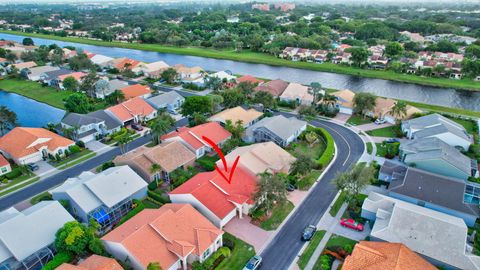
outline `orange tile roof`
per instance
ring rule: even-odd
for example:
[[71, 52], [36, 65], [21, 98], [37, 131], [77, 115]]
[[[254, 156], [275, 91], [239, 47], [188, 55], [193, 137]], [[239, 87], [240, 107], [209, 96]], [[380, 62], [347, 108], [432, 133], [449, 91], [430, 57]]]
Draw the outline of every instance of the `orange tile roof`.
[[9, 165], [9, 163], [7, 159], [2, 155], [0, 153], [0, 167], [2, 167], [8, 165]]
[[114, 259], [101, 256], [93, 254], [89, 257], [81, 262], [77, 266], [72, 264], [64, 263], [57, 268], [57, 270], [123, 270], [123, 267]]
[[218, 122], [210, 122], [203, 124], [191, 128], [185, 127], [178, 129], [178, 131], [174, 131], [161, 137], [161, 141], [162, 140], [175, 137], [179, 137], [188, 144], [194, 149], [199, 149], [208, 144], [201, 139], [204, 135], [207, 137], [217, 144], [218, 144], [230, 138], [232, 134], [221, 126]]
[[139, 84], [134, 84], [136, 85], [131, 85], [123, 88], [119, 90], [124, 94], [126, 100], [136, 97], [138, 97], [143, 96], [149, 94], [153, 93], [152, 92], [148, 86], [143, 85]]
[[222, 219], [235, 209], [235, 205], [231, 201], [241, 204], [245, 203], [252, 204], [251, 196], [255, 192], [257, 181], [255, 176], [241, 167], [237, 167], [230, 183], [229, 183], [216, 171], [199, 173], [183, 184], [169, 193], [172, 194], [190, 194], [193, 196], [217, 216]]
[[53, 151], [60, 147], [67, 147], [74, 144], [73, 141], [45, 129], [41, 128], [32, 128], [16, 127], [4, 136], [0, 138], [0, 149], [10, 155], [14, 158], [18, 159], [37, 152], [44, 147], [48, 148], [48, 150]]
[[255, 84], [261, 84], [265, 81], [261, 80], [260, 80], [250, 75], [246, 75], [244, 76], [243, 76], [237, 79], [238, 84], [239, 83], [244, 82], [249, 82]]
[[73, 77], [75, 80], [80, 81], [83, 77], [87, 76], [87, 74], [83, 72], [76, 72], [68, 74], [58, 76], [58, 78], [61, 82], [62, 81], [69, 77]]
[[202, 215], [189, 204], [166, 204], [158, 209], [145, 209], [114, 230], [109, 233], [102, 238], [103, 241], [121, 244], [139, 262], [146, 268], [150, 262], [159, 262], [163, 269], [168, 269], [179, 260], [179, 256], [183, 257], [193, 252], [195, 255], [200, 256], [209, 247], [213, 244], [218, 237], [223, 234], [223, 231], [214, 226], [211, 222]]
[[135, 68], [135, 67], [141, 63], [142, 62], [133, 59], [125, 58], [119, 61], [119, 62], [115, 64], [115, 68], [119, 69], [117, 70], [122, 70], [126, 68], [131, 69]]
[[138, 115], [146, 116], [156, 111], [155, 109], [146, 102], [146, 101], [139, 97], [135, 97], [119, 104], [106, 109], [119, 118], [123, 122], [130, 120], [135, 116]]
[[401, 243], [375, 242], [361, 241], [356, 244], [352, 254], [346, 258], [342, 267], [342, 270], [383, 270], [387, 269], [410, 270], [435, 270], [436, 268], [420, 256]]

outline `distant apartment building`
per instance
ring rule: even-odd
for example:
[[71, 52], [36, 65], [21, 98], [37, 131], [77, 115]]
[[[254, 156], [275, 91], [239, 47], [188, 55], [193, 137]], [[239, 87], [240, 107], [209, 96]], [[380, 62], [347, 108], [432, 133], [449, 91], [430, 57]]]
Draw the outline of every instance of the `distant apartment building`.
[[260, 4], [260, 3], [258, 4], [253, 4], [252, 6], [252, 10], [256, 10], [255, 9], [263, 11], [269, 11], [270, 9], [270, 5], [266, 3], [264, 4]]

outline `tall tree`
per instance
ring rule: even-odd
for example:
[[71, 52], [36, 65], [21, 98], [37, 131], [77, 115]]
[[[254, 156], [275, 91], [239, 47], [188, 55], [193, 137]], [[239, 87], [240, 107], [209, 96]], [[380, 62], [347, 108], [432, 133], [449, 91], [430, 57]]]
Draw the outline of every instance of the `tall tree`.
[[30, 38], [26, 37], [28, 38], [24, 38], [22, 41], [22, 44], [26, 46], [32, 46], [34, 45], [34, 41]]
[[401, 44], [397, 42], [389, 42], [385, 48], [385, 54], [389, 57], [394, 57], [399, 55], [403, 52], [403, 48]]
[[171, 84], [175, 82], [178, 76], [178, 74], [176, 70], [172, 68], [169, 68], [165, 70], [161, 73], [161, 78], [165, 80], [168, 84]]
[[73, 93], [73, 94], [66, 98], [65, 101], [65, 107], [68, 112], [73, 112], [83, 114], [85, 114], [94, 110], [94, 106], [86, 95], [82, 93]]
[[175, 122], [175, 121], [168, 113], [164, 112], [159, 112], [157, 116], [153, 121], [150, 126], [151, 130], [151, 133], [153, 137], [153, 140], [155, 144], [159, 144], [160, 142], [160, 137], [165, 134], [174, 126]]
[[353, 100], [354, 108], [355, 113], [359, 113], [365, 116], [365, 114], [369, 111], [371, 111], [375, 108], [376, 104], [376, 96], [370, 93], [363, 92], [361, 93], [356, 93]]
[[303, 176], [310, 172], [314, 166], [315, 165], [311, 158], [308, 156], [304, 154], [298, 154], [296, 160], [291, 164], [290, 173], [293, 175], [298, 175]]
[[241, 120], [237, 121], [234, 125], [231, 120], [226, 120], [225, 127], [225, 129], [231, 133], [233, 138], [240, 139], [241, 139], [245, 131], [245, 129]]
[[79, 86], [79, 84], [77, 80], [73, 77], [71, 76], [69, 76], [63, 80], [62, 84], [64, 89], [66, 90], [73, 91], [77, 91]]
[[10, 110], [5, 106], [0, 106], [0, 135], [4, 135], [5, 133], [13, 128], [18, 125], [17, 121], [17, 117], [16, 113]]
[[246, 102], [247, 99], [246, 94], [239, 89], [234, 88], [232, 89], [228, 89], [222, 92], [221, 95], [223, 97], [224, 101], [223, 100], [223, 105], [228, 108], [231, 108], [242, 105]]
[[358, 196], [363, 189], [371, 183], [374, 178], [375, 170], [372, 166], [368, 166], [364, 164], [357, 164], [348, 172], [339, 173], [333, 181], [333, 183], [337, 188], [337, 189], [347, 193], [346, 199], [348, 203], [357, 200]]
[[399, 121], [404, 118], [407, 114], [407, 104], [403, 101], [396, 101], [395, 105], [393, 106], [389, 112], [389, 113], [397, 119], [397, 121]]
[[181, 107], [181, 114], [184, 116], [192, 116], [196, 113], [203, 114], [211, 113], [213, 108], [212, 101], [210, 97], [206, 96], [189, 96], [191, 97], [187, 97]]
[[125, 96], [123, 92], [118, 90], [116, 90], [113, 92], [105, 98], [106, 102], [112, 105], [118, 104], [124, 101], [125, 100]]
[[353, 65], [360, 67], [362, 65], [367, 61], [368, 57], [368, 52], [365, 48], [355, 47], [347, 50], [351, 53], [351, 59], [353, 63]]
[[264, 108], [269, 109], [271, 109], [275, 107], [275, 99], [271, 93], [263, 91], [256, 91], [254, 95], [253, 102], [256, 103], [262, 104]]
[[61, 228], [57, 231], [55, 240], [54, 244], [57, 250], [58, 251], [65, 252], [76, 255], [84, 255], [90, 252], [96, 253], [102, 256], [104, 252], [103, 245], [98, 240], [95, 235], [96, 231], [98, 228], [98, 224], [93, 219], [90, 223], [91, 225], [87, 227], [87, 226], [77, 221], [68, 222]]
[[95, 89], [96, 91], [95, 85], [99, 78], [98, 77], [96, 72], [94, 71], [90, 72], [86, 75], [86, 76], [82, 78], [82, 81], [80, 85], [79, 89], [84, 92], [91, 97], [95, 97]]
[[312, 82], [310, 85], [310, 87], [312, 91], [314, 99], [314, 103], [315, 102], [319, 99], [319, 95], [322, 89], [322, 85], [318, 82]]
[[285, 203], [287, 199], [287, 192], [285, 186], [286, 180], [286, 176], [280, 173], [273, 175], [267, 172], [259, 174], [260, 179], [257, 185], [257, 189], [253, 195], [253, 198], [257, 203], [256, 207], [259, 207], [266, 210], [268, 215], [275, 205]]

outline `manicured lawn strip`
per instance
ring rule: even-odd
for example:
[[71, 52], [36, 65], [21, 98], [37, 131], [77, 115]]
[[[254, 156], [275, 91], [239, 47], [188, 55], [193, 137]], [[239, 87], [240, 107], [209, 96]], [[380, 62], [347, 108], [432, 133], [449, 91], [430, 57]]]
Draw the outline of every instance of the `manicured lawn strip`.
[[0, 191], [0, 196], [4, 196], [5, 195], [13, 192], [18, 190], [35, 182], [39, 180], [40, 178], [38, 177], [36, 177], [28, 181], [25, 181], [18, 185], [8, 190], [1, 192]]
[[366, 133], [371, 136], [380, 137], [389, 137], [393, 138], [396, 137], [395, 128], [394, 126], [388, 126], [390, 127], [386, 127], [372, 130], [367, 131]]
[[472, 120], [461, 119], [450, 117], [449, 117], [451, 120], [463, 126], [469, 134], [478, 134], [478, 129], [475, 124]]
[[277, 229], [278, 227], [294, 208], [294, 204], [289, 201], [286, 202], [281, 204], [280, 204], [273, 209], [272, 212], [271, 216], [266, 220], [262, 222], [260, 226], [264, 229], [269, 231]]
[[369, 118], [365, 118], [362, 116], [357, 115], [353, 115], [347, 120], [346, 124], [347, 123], [351, 125], [355, 126], [359, 125], [372, 123], [372, 122]]
[[338, 235], [333, 234], [328, 241], [326, 245], [326, 248], [331, 248], [336, 246], [345, 247], [346, 245], [350, 245], [353, 249], [353, 246], [358, 242], [356, 241], [351, 239]]
[[8, 184], [3, 185], [0, 187], [0, 191], [8, 188], [14, 185], [18, 184], [35, 176], [34, 174], [29, 174], [31, 175], [22, 174], [24, 175], [20, 175], [20, 176], [9, 181]]
[[347, 194], [343, 192], [341, 192], [337, 199], [332, 206], [329, 211], [330, 215], [333, 217], [335, 217], [343, 204], [345, 202]]
[[54, 163], [50, 164], [60, 170], [62, 170], [70, 167], [75, 165], [96, 155], [96, 153], [90, 150], [86, 149], [74, 156], [73, 155], [56, 163]]
[[323, 238], [326, 232], [325, 230], [319, 230], [321, 231], [317, 231], [313, 238], [310, 241], [302, 254], [297, 262], [298, 266], [303, 270], [307, 265], [309, 261], [315, 250]]
[[64, 105], [63, 100], [72, 94], [72, 92], [64, 90], [60, 91], [52, 87], [44, 87], [40, 84], [36, 82], [16, 79], [4, 79], [0, 81], [0, 89], [9, 92], [15, 93], [58, 108], [61, 109], [65, 109]]
[[312, 159], [318, 159], [322, 154], [325, 150], [326, 146], [321, 139], [318, 142], [312, 145], [309, 144], [305, 141], [300, 141], [296, 143], [294, 143], [294, 148], [291, 152], [292, 155], [297, 156], [300, 154], [306, 155]]
[[372, 144], [373, 143], [369, 142], [367, 143], [366, 144], [367, 153], [369, 154], [372, 154], [373, 148]]
[[27, 33], [16, 31], [0, 30], [1, 33], [14, 34], [14, 35], [27, 36], [78, 43], [85, 44], [109, 47], [116, 47], [176, 54], [197, 56], [245, 62], [288, 67], [318, 71], [338, 73], [364, 77], [374, 78], [411, 83], [451, 88], [474, 90], [480, 90], [480, 84], [472, 80], [467, 79], [459, 80], [454, 80], [443, 78], [436, 78], [422, 77], [414, 75], [402, 74], [396, 73], [392, 71], [376, 70], [366, 70], [353, 67], [328, 63], [319, 64], [306, 62], [296, 62], [279, 58], [273, 55], [245, 50], [241, 52], [237, 52], [234, 50], [215, 50], [206, 48], [192, 47], [181, 47], [167, 46], [155, 44], [110, 42], [72, 37], [62, 37], [51, 35], [32, 33]]
[[305, 191], [310, 189], [310, 188], [320, 176], [321, 172], [320, 170], [312, 170], [309, 174], [305, 176], [301, 179], [297, 181], [297, 189]]
[[218, 270], [226, 270], [241, 269], [245, 266], [249, 259], [255, 255], [254, 247], [239, 239], [228, 233], [224, 233], [223, 237], [224, 241], [232, 241], [234, 244], [234, 248], [231, 252], [231, 256], [223, 260], [215, 269]]
[[480, 118], [480, 111], [476, 111], [457, 108], [445, 107], [444, 106], [432, 105], [404, 100], [407, 104], [411, 105], [423, 110], [434, 112], [463, 115], [468, 116]]
[[381, 143], [375, 143], [377, 148], [376, 155], [377, 156], [381, 157], [385, 157], [387, 153], [387, 148], [385, 143], [385, 145]]

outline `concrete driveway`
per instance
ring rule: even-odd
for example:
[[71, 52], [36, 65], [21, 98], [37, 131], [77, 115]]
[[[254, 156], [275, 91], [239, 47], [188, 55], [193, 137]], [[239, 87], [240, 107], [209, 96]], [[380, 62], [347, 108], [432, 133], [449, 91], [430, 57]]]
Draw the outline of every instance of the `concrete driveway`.
[[366, 124], [355, 126], [359, 129], [363, 131], [367, 131], [376, 129], [380, 129], [381, 128], [393, 126], [393, 124], [388, 123], [380, 124], [380, 125], [373, 123], [369, 123], [367, 124]]
[[111, 146], [104, 144], [99, 141], [94, 141], [96, 140], [92, 141], [91, 141], [85, 144], [88, 149], [92, 151], [97, 153], [100, 152], [106, 151], [111, 149]]
[[333, 119], [334, 119], [342, 123], [346, 123], [347, 121], [351, 116], [351, 115], [346, 114], [342, 113], [338, 113]]
[[42, 160], [34, 163], [39, 166], [39, 169], [34, 172], [36, 175], [41, 176], [47, 173], [50, 173], [58, 169], [51, 165], [47, 162]]
[[364, 224], [364, 230], [361, 232], [352, 229], [346, 228], [340, 225], [339, 220], [335, 225], [332, 231], [333, 234], [344, 236], [344, 237], [358, 241], [363, 240], [368, 236], [369, 236], [371, 229], [370, 230], [370, 225], [367, 223]]
[[273, 231], [266, 231], [261, 228], [256, 226], [251, 223], [251, 218], [248, 216], [244, 216], [241, 220], [237, 216], [229, 222], [224, 228], [224, 232], [225, 231], [254, 246], [255, 250], [258, 251], [263, 247], [271, 235], [272, 235]]

